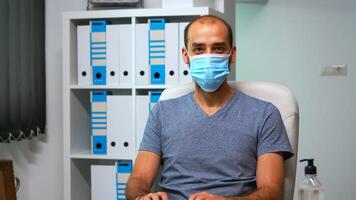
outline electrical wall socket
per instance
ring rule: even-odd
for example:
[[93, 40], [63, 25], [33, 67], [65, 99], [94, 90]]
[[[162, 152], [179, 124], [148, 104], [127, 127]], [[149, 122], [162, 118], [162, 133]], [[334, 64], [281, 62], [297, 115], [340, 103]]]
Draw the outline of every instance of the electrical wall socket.
[[346, 76], [347, 74], [347, 65], [345, 64], [332, 64], [328, 65], [325, 65], [321, 67], [321, 76]]

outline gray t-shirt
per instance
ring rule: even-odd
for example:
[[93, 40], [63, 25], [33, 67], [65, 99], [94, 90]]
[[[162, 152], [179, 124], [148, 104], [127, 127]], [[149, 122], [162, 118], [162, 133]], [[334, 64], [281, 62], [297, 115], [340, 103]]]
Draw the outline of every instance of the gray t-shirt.
[[161, 156], [162, 176], [159, 185], [163, 191], [167, 192], [170, 200], [188, 199], [191, 194], [204, 191], [223, 196], [231, 196], [240, 195], [256, 189], [256, 175], [257, 157], [268, 152], [283, 152], [285, 160], [290, 158], [293, 154], [279, 111], [273, 104], [251, 97], [241, 92], [237, 91], [220, 110], [210, 116], [203, 112], [193, 98], [193, 93], [174, 99], [159, 101], [150, 113], [144, 134], [140, 149], [156, 153]]

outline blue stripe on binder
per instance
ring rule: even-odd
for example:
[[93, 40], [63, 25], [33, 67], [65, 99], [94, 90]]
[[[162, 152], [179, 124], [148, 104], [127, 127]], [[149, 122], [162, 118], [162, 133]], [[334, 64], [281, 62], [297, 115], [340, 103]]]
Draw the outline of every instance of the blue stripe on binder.
[[165, 56], [151, 56], [151, 58], [165, 58]]
[[92, 124], [102, 124], [106, 125], [108, 123], [106, 122], [92, 122]]
[[159, 45], [152, 44], [152, 45], [148, 47], [152, 48], [165, 48], [165, 45]]
[[92, 114], [106, 114], [106, 112], [92, 112]]
[[[106, 117], [98, 117], [92, 116], [92, 119], [106, 119]], [[93, 111], [92, 113], [94, 113]], [[105, 114], [106, 114], [106, 113], [105, 112]]]
[[106, 49], [106, 47], [92, 47], [92, 49]]
[[91, 127], [93, 131], [94, 130], [106, 130], [108, 128], [106, 127]]
[[[165, 42], [165, 40], [150, 40], [150, 42]], [[155, 46], [154, 44], [153, 46]]]
[[165, 51], [159, 50], [151, 50], [151, 53], [165, 53]]
[[[106, 59], [106, 55], [105, 57], [96, 57], [92, 59], [94, 60], [105, 60]], [[104, 65], [104, 67], [105, 67], [105, 66]]]
[[[91, 44], [106, 44], [106, 42], [91, 42]], [[95, 48], [94, 46], [93, 48]]]

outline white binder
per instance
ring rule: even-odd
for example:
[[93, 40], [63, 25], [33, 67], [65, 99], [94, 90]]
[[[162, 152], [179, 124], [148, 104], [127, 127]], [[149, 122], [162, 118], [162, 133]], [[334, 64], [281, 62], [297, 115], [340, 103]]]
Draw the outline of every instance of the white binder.
[[166, 63], [165, 67], [166, 67], [165, 73], [166, 81], [166, 85], [175, 85], [177, 84], [179, 80], [178, 78], [179, 72], [178, 68], [179, 62], [179, 23], [166, 23], [165, 25], [165, 29], [166, 55]]
[[149, 28], [147, 23], [143, 24], [136, 24], [136, 35], [135, 39], [136, 44], [135, 61], [136, 69], [135, 76], [135, 80], [137, 85], [148, 85], [149, 83], [149, 72], [148, 51], [148, 34]]
[[91, 200], [117, 200], [116, 179], [116, 170], [115, 166], [105, 165], [91, 165]]
[[136, 149], [138, 150], [140, 146], [144, 133], [149, 113], [149, 107], [150, 103], [149, 96], [147, 95], [137, 95], [136, 98]]
[[[189, 73], [189, 67], [186, 63], [185, 65], [182, 55], [180, 55], [179, 64], [179, 82], [180, 84], [184, 83], [188, 83], [192, 82], [192, 79]], [[179, 48], [181, 52], [181, 49], [185, 47], [184, 42], [184, 30], [188, 23], [184, 22], [183, 23], [179, 23]]]
[[133, 125], [132, 100], [132, 96], [126, 95], [111, 95], [107, 97], [107, 150], [107, 155], [112, 155], [135, 156], [135, 139]]
[[78, 85], [92, 85], [92, 72], [90, 62], [90, 26], [86, 25], [82, 25], [77, 27], [77, 64], [78, 64], [77, 68], [78, 72], [77, 75], [78, 81]]
[[107, 25], [106, 28], [106, 38], [107, 58], [106, 67], [107, 73], [106, 71], [107, 79], [107, 85], [118, 85], [119, 83], [119, 65], [120, 65], [119, 61], [119, 57], [120, 51], [119, 53], [120, 45], [119, 37], [120, 33], [120, 25]]
[[124, 25], [120, 25], [120, 29], [119, 44], [120, 42], [119, 50], [120, 54], [119, 55], [119, 62], [120, 64], [119, 69], [120, 73], [119, 78], [120, 85], [128, 85], [132, 84], [132, 80], [133, 74], [131, 70], [132, 50], [132, 25], [128, 24], [122, 24]]

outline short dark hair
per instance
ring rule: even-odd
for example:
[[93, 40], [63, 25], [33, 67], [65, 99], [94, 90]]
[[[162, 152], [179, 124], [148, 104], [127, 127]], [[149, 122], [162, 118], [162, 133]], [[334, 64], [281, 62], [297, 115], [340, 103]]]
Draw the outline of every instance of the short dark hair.
[[204, 15], [202, 16], [198, 16], [200, 17], [196, 18], [189, 23], [186, 27], [184, 31], [184, 42], [186, 49], [188, 46], [188, 33], [191, 25], [195, 22], [203, 18], [213, 18], [218, 20], [222, 22], [227, 27], [228, 31], [228, 42], [231, 48], [233, 47], [233, 34], [231, 26], [223, 19], [219, 17], [212, 15]]

